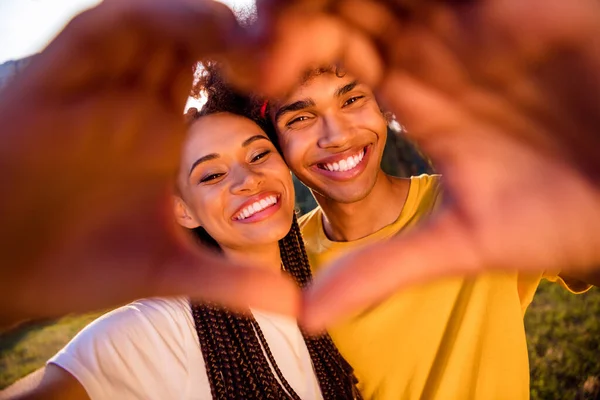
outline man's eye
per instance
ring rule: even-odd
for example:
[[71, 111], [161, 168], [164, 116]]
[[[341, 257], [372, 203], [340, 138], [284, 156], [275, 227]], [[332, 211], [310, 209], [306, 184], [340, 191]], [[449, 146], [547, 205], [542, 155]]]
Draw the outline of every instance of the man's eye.
[[203, 183], [215, 180], [224, 175], [223, 173], [215, 173], [206, 176], [200, 179], [200, 183]]
[[310, 118], [307, 116], [299, 116], [289, 121], [289, 122], [285, 125], [289, 127], [296, 123], [308, 120]]
[[356, 96], [352, 97], [347, 100], [346, 101], [343, 105], [343, 107], [345, 107], [352, 104], [361, 99], [365, 97], [366, 96], [361, 95], [360, 96]]
[[251, 159], [251, 162], [255, 162], [260, 160], [267, 156], [267, 155], [271, 153], [271, 152], [269, 149], [258, 154]]

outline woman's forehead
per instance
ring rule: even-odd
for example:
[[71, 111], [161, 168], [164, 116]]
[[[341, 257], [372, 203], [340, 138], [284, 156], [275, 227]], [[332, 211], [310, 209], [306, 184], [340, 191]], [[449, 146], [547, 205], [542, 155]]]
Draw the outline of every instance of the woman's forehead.
[[220, 113], [203, 116], [193, 123], [189, 130], [184, 147], [184, 155], [194, 156], [199, 152], [208, 154], [216, 152], [219, 153], [233, 151], [243, 147], [244, 142], [250, 138], [259, 135], [267, 137], [266, 133], [253, 121], [245, 117], [228, 113]]

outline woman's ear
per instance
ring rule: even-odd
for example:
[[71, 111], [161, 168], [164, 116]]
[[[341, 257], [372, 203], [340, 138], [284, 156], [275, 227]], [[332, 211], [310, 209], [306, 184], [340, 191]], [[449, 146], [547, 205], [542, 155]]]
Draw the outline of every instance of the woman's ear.
[[174, 214], [177, 221], [180, 225], [186, 228], [192, 229], [201, 226], [200, 222], [196, 219], [190, 211], [186, 203], [178, 196], [174, 196], [173, 206], [174, 208]]

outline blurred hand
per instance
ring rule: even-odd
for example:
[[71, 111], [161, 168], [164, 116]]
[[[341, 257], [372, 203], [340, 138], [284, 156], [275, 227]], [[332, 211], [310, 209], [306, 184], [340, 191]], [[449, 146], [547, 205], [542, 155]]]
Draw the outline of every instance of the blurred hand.
[[224, 302], [232, 306], [251, 305], [288, 313], [295, 312], [297, 292], [293, 283], [281, 276], [251, 268], [234, 268], [213, 254], [191, 245], [172, 224], [169, 186], [176, 172], [180, 148], [185, 134], [182, 113], [191, 85], [193, 62], [201, 57], [235, 51], [241, 31], [229, 9], [219, 3], [181, 0], [162, 1], [140, 0], [136, 1], [106, 1], [99, 6], [76, 17], [56, 39], [2, 93], [0, 101], [0, 121], [3, 143], [0, 149], [2, 194], [0, 201], [0, 217], [3, 227], [0, 233], [0, 290], [3, 306], [0, 312], [0, 327], [24, 318], [47, 317], [71, 311], [90, 310], [126, 302], [140, 297], [183, 294]]
[[259, 78], [264, 89], [274, 96], [292, 87], [304, 69], [341, 60], [349, 71], [378, 88], [385, 108], [393, 111], [444, 177], [446, 202], [441, 210], [419, 228], [340, 259], [317, 279], [304, 298], [303, 320], [307, 328], [318, 329], [381, 300], [408, 285], [457, 274], [477, 274], [487, 270], [552, 271], [594, 283], [600, 282], [600, 156], [600, 4], [593, 0], [566, 3], [558, 0], [492, 0], [444, 2], [380, 1], [361, 0], [276, 3], [268, 0], [259, 2], [260, 30], [271, 41], [261, 57], [264, 74]]

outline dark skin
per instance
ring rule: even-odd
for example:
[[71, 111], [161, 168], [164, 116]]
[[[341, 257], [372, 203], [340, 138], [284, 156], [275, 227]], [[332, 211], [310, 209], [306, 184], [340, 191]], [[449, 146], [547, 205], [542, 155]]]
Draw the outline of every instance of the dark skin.
[[[347, 0], [343, 2], [259, 1], [263, 51], [253, 70], [249, 56], [230, 51], [231, 59], [244, 56], [246, 71], [230, 70], [239, 83], [258, 82], [267, 93], [283, 93], [296, 83], [305, 66], [329, 63], [343, 57], [347, 68], [365, 82], [377, 87], [386, 107], [394, 111], [445, 177], [448, 202], [439, 214], [420, 229], [400, 239], [372, 247], [339, 262], [305, 294], [302, 315], [305, 325], [316, 330], [409, 285], [453, 274], [476, 274], [492, 269], [531, 272], [560, 269], [563, 276], [598, 284], [600, 209], [598, 150], [600, 74], [597, 1], [582, 1], [560, 8], [566, 2], [530, 2], [483, 0], [470, 5], [425, 1], [413, 3]], [[206, 48], [191, 33], [206, 26], [187, 22], [187, 13], [159, 14], [150, 3], [137, 3], [141, 14], [137, 25], [122, 19], [124, 9], [113, 13], [109, 32], [102, 30], [108, 16], [94, 9], [79, 26], [67, 29], [19, 83], [13, 85], [0, 108], [0, 122], [12, 146], [2, 146], [5, 175], [13, 197], [3, 197], [0, 209], [3, 220], [3, 257], [21, 269], [2, 269], [2, 291], [12, 308], [4, 308], [3, 322], [67, 311], [99, 307], [141, 296], [189, 292], [232, 302], [252, 299], [296, 310], [296, 290], [274, 276], [227, 274], [211, 268], [179, 268], [158, 280], [144, 264], [165, 265], [165, 252], [130, 258], [126, 254], [144, 254], [160, 243], [172, 252], [183, 243], [167, 229], [146, 244], [93, 239], [91, 229], [81, 235], [57, 229], [89, 213], [71, 215], [59, 210], [81, 209], [81, 170], [92, 169], [95, 179], [85, 179], [91, 190], [114, 194], [101, 204], [106, 213], [90, 216], [98, 221], [117, 221], [138, 235], [148, 220], [162, 226], [166, 222], [152, 205], [148, 210], [136, 208], [116, 194], [125, 187], [138, 199], [162, 209], [165, 178], [175, 170], [181, 136], [156, 136], [155, 125], [183, 135], [177, 111], [183, 106], [189, 81], [174, 86], [173, 71], [184, 71], [189, 60], [161, 63], [133, 57], [131, 51], [145, 49], [143, 40], [166, 39], [164, 49], [175, 43], [190, 51], [190, 60], [217, 48]], [[112, 150], [98, 158], [96, 146], [78, 160], [62, 147], [52, 147], [47, 130], [63, 135], [63, 142], [82, 145], [75, 140], [85, 126], [102, 135], [115, 130], [96, 127], [98, 118], [120, 127], [120, 137], [132, 137], [135, 149], [155, 139], [165, 146], [164, 160], [136, 158], [137, 163], [116, 163], [102, 173], [93, 160], [114, 158]], [[73, 378], [56, 366], [43, 379], [52, 386], [61, 381], [60, 395], [76, 390], [74, 398], [85, 398]], [[24, 236], [23, 221], [42, 225], [27, 252], [5, 244], [16, 234]], [[157, 111], [132, 119], [120, 113], [132, 97]], [[52, 181], [66, 173], [64, 183], [47, 194], [29, 181]], [[73, 262], [55, 264], [56, 256], [44, 251], [63, 236], [62, 257]], [[217, 259], [194, 253], [192, 265], [221, 265]], [[99, 272], [89, 260], [91, 254], [112, 256]], [[103, 57], [104, 64], [95, 63], [96, 57], [68, 58], [78, 48]], [[133, 40], [112, 58], [114, 44], [131, 35], [143, 41]], [[150, 85], [123, 84], [145, 71]], [[86, 32], [99, 47], [82, 46], [77, 37]], [[60, 279], [75, 274], [79, 283], [77, 292]], [[124, 263], [143, 267], [127, 274], [116, 267]], [[112, 76], [115, 80], [105, 90], [93, 83]], [[106, 237], [121, 231], [121, 225], [106, 224]], [[240, 295], [239, 287], [262, 287], [259, 294], [247, 291]], [[49, 212], [40, 219], [31, 217], [43, 205]], [[36, 198], [42, 194], [64, 201], [49, 203]], [[81, 106], [65, 101], [69, 98], [84, 98]], [[375, 257], [381, 268], [367, 269]], [[95, 19], [100, 26], [82, 27]], [[14, 99], [28, 100], [28, 109]], [[115, 293], [91, 288], [116, 288]], [[52, 75], [41, 72], [53, 64]], [[41, 110], [31, 119], [29, 109]], [[50, 277], [56, 284], [42, 286]], [[347, 286], [355, 287], [350, 298]], [[82, 245], [88, 257], [77, 250]], [[138, 60], [129, 66], [124, 60]]]
[[[270, 25], [263, 28], [276, 38], [266, 50], [269, 73], [262, 76], [263, 87], [271, 93], [285, 92], [305, 65], [325, 65], [341, 58], [347, 70], [378, 88], [384, 106], [395, 113], [444, 177], [447, 204], [420, 228], [405, 236], [349, 255], [327, 270], [304, 296], [303, 320], [306, 326], [318, 330], [411, 284], [456, 274], [477, 274], [492, 270], [518, 270], [522, 272], [560, 271], [565, 279], [600, 284], [600, 199], [598, 147], [600, 75], [597, 71], [600, 64], [600, 5], [593, 0], [566, 5], [562, 2], [530, 2], [486, 0], [474, 2], [326, 1], [317, 4], [304, 1], [277, 3], [267, 0], [258, 4]], [[301, 26], [308, 34], [296, 35], [294, 29]]]
[[[268, 92], [281, 92], [294, 85], [307, 64], [327, 64], [342, 57], [347, 68], [363, 81], [377, 87], [386, 107], [395, 112], [444, 175], [449, 202], [440, 214], [409, 236], [370, 249], [341, 261], [304, 296], [303, 319], [313, 329], [360, 309], [405, 286], [451, 274], [478, 273], [491, 269], [556, 270], [589, 282], [598, 282], [600, 210], [598, 187], [598, 118], [598, 3], [590, 0], [560, 7], [564, 2], [528, 2], [483, 0], [470, 5], [422, 1], [408, 8], [396, 2], [261, 2], [259, 26], [267, 40], [248, 43], [253, 36], [239, 31], [230, 14], [203, 3], [144, 1], [130, 3], [109, 1], [77, 18], [2, 95], [0, 113], [5, 143], [1, 150], [4, 195], [0, 201], [2, 260], [0, 291], [5, 297], [0, 323], [5, 326], [18, 320], [109, 306], [146, 296], [187, 293], [232, 303], [277, 304], [280, 312], [298, 312], [298, 290], [281, 276], [250, 269], [232, 271], [211, 254], [192, 249], [165, 218], [168, 181], [174, 172], [184, 130], [180, 116], [191, 78], [188, 74], [190, 62], [206, 55], [221, 55], [234, 60], [245, 59], [246, 71], [230, 70], [242, 82], [252, 80]], [[361, 270], [361, 259], [381, 257], [381, 269]], [[344, 288], [360, 279], [362, 289], [349, 298]], [[253, 64], [242, 48], [260, 56]], [[399, 258], [407, 268], [393, 269]]]
[[243, 32], [226, 6], [212, 2], [162, 1], [142, 1], [132, 2], [108, 1], [76, 17], [54, 41], [4, 90], [0, 103], [0, 119], [4, 144], [1, 149], [3, 197], [0, 201], [0, 217], [3, 227], [0, 233], [1, 252], [0, 287], [4, 306], [0, 312], [0, 327], [7, 327], [24, 319], [54, 316], [74, 311], [90, 310], [119, 305], [140, 297], [183, 294], [225, 302], [234, 307], [252, 304], [291, 314], [296, 312], [298, 293], [294, 284], [283, 275], [250, 268], [236, 268], [210, 252], [191, 244], [171, 219], [170, 190], [179, 162], [179, 154], [186, 128], [181, 114], [191, 86], [193, 63], [199, 58], [235, 52]]

